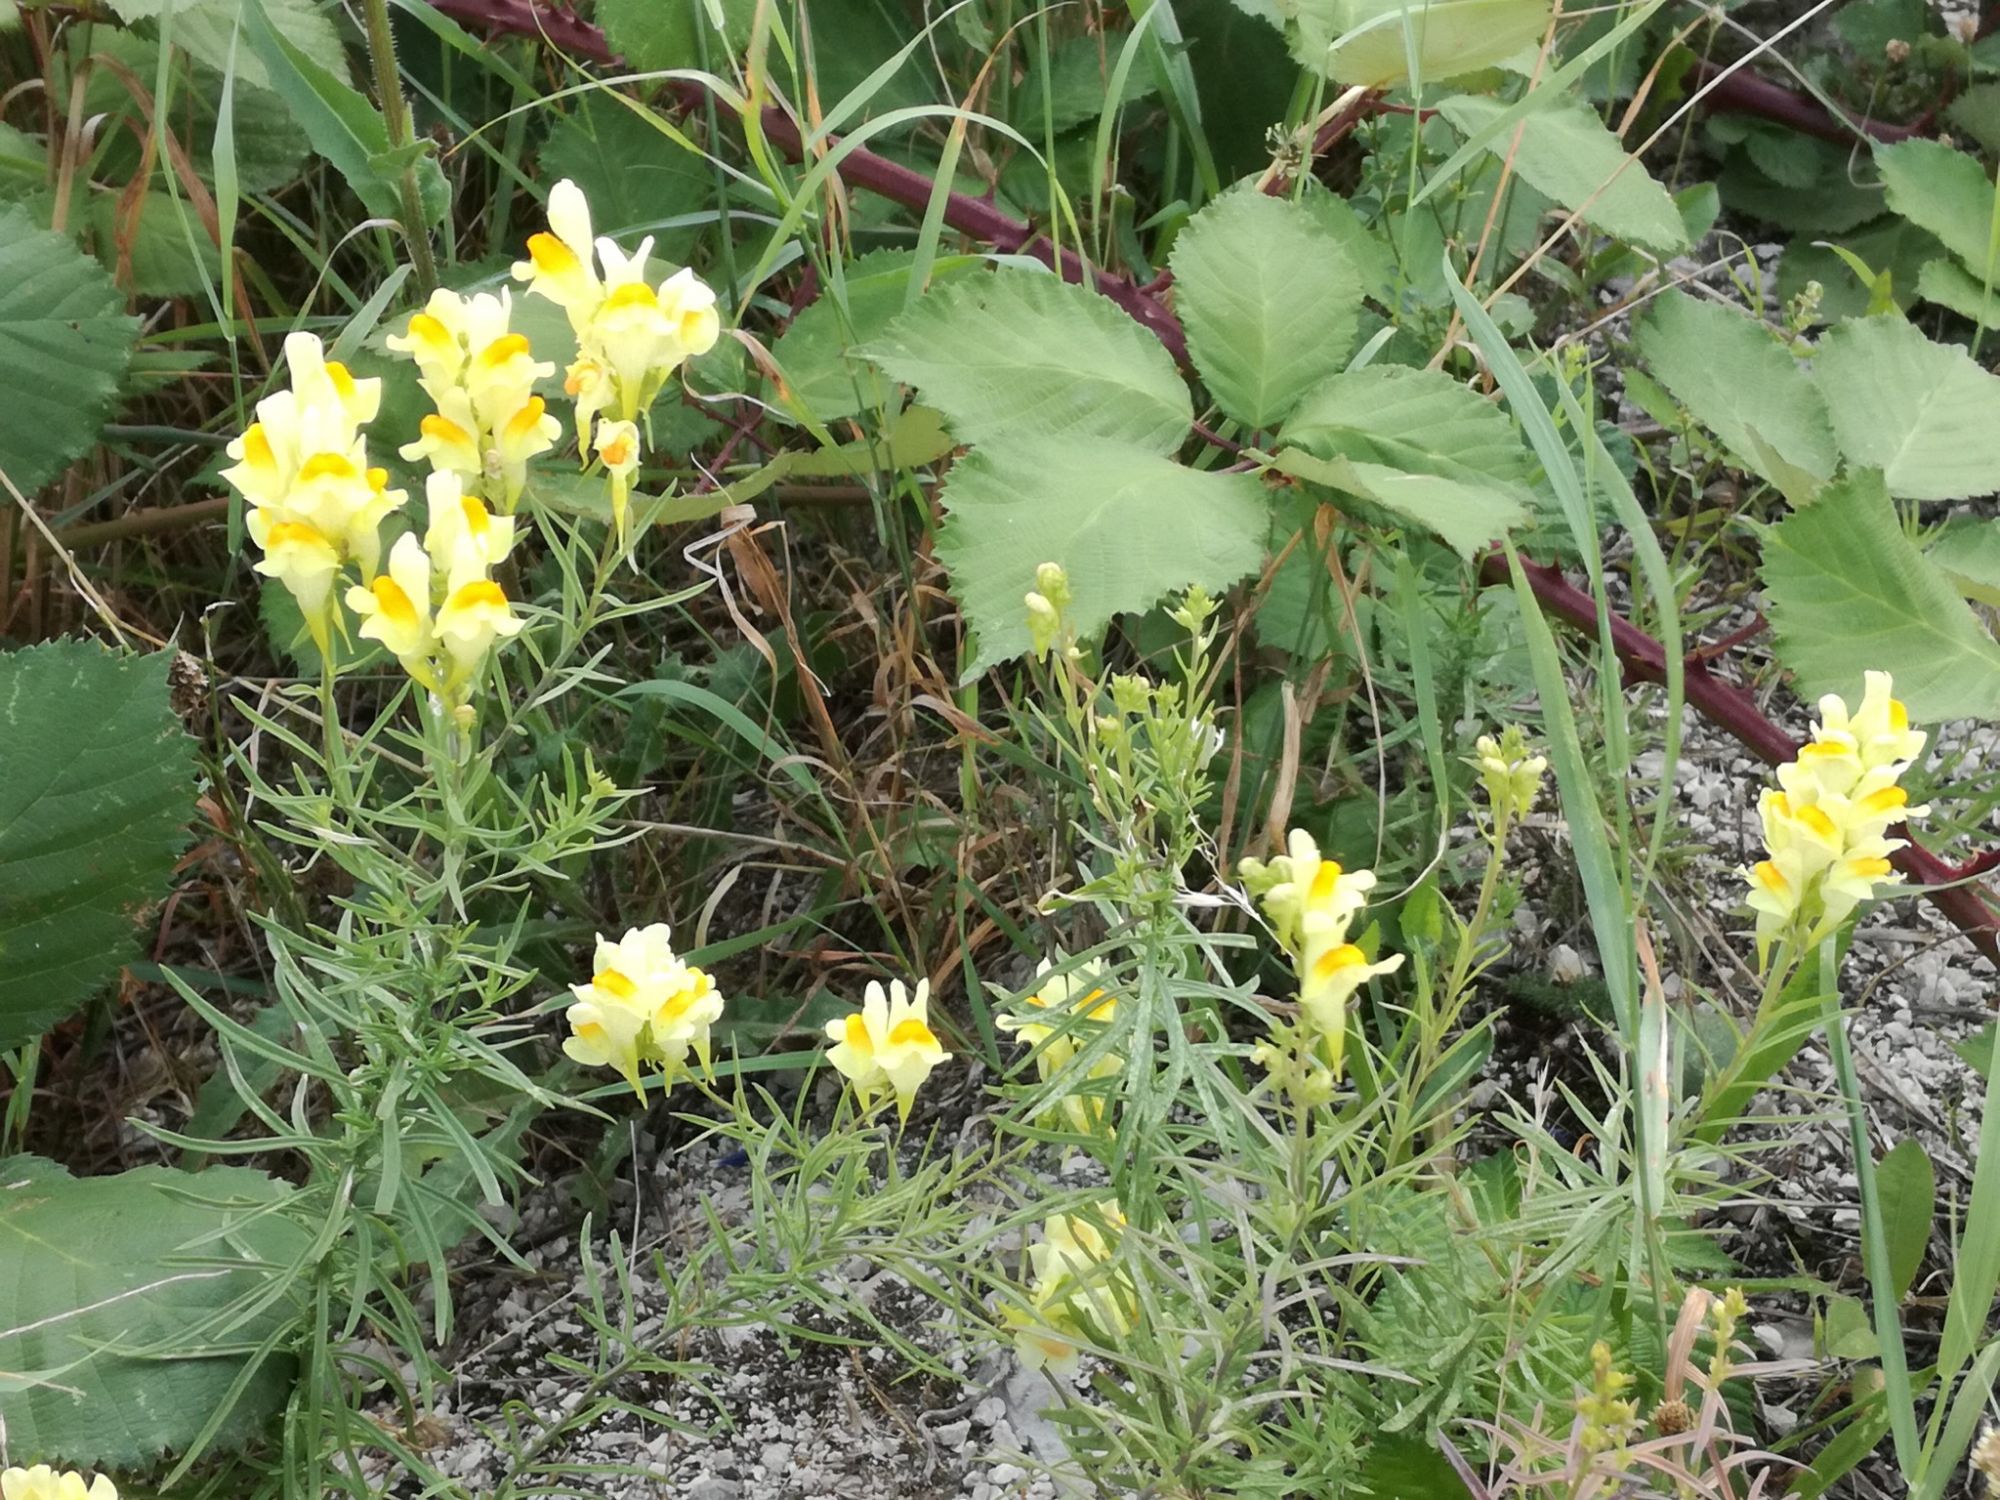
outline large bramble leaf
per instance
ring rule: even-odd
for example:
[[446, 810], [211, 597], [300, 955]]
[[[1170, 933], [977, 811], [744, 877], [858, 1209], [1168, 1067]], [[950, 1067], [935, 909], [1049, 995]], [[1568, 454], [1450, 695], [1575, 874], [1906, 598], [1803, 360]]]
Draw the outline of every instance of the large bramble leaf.
[[1961, 516], [1945, 525], [1926, 547], [1926, 557], [1949, 577], [1965, 597], [2000, 609], [2000, 521], [1987, 517]]
[[115, 656], [93, 644], [69, 639], [0, 655], [0, 865], [0, 1052], [20, 1046], [78, 1007], [131, 956], [134, 917], [162, 894], [185, 836], [195, 788], [192, 744], [169, 705], [166, 652], [138, 659]]
[[125, 313], [125, 299], [97, 261], [81, 253], [67, 236], [44, 229], [27, 206], [0, 207], [0, 409], [0, 470], [25, 495], [37, 491], [95, 443], [100, 426], [112, 410], [130, 361], [139, 323]]
[[582, 96], [574, 110], [554, 126], [540, 152], [545, 181], [572, 180], [586, 194], [598, 233], [628, 237], [641, 232], [654, 236], [656, 253], [670, 262], [684, 263], [695, 240], [713, 216], [714, 177], [712, 167], [700, 155], [679, 145], [611, 93]]
[[1300, 403], [1284, 431], [1291, 450], [1279, 456], [1282, 470], [1353, 494], [1434, 532], [1467, 558], [1526, 520], [1533, 499], [1523, 486], [1530, 465], [1511, 419], [1497, 407], [1442, 373], [1390, 366], [1370, 366], [1321, 381]]
[[[868, 409], [881, 409], [896, 393], [895, 385], [861, 356], [862, 347], [881, 337], [904, 310], [916, 254], [906, 250], [880, 250], [857, 257], [846, 265], [840, 298], [828, 289], [801, 311], [772, 346], [771, 355], [784, 374], [792, 404], [823, 424]], [[933, 286], [943, 277], [961, 274], [980, 263], [974, 256], [941, 258], [932, 264]]]
[[1775, 482], [1759, 449], [1775, 453], [1783, 462], [1822, 481], [1832, 476], [1838, 459], [1824, 401], [1810, 378], [1757, 320], [1724, 306], [1671, 291], [1657, 299], [1637, 331], [1637, 346], [1655, 375], [1700, 422], [1714, 432], [1740, 463]]
[[1432, 83], [1500, 64], [1542, 40], [1551, 13], [1550, 0], [1303, 0], [1295, 6], [1280, 6], [1294, 15], [1293, 51], [1301, 63], [1341, 83], [1385, 87], [1416, 79]]
[[[1657, 252], [1672, 253], [1688, 248], [1687, 228], [1672, 198], [1585, 103], [1574, 101], [1531, 112], [1521, 122], [1518, 144], [1513, 130], [1501, 130], [1485, 147], [1493, 156], [1511, 156], [1515, 170], [1523, 180], [1604, 233]], [[1459, 96], [1440, 101], [1439, 110], [1459, 134], [1472, 138], [1508, 109], [1506, 102], [1486, 96]]]
[[1260, 483], [1248, 475], [1195, 471], [1130, 443], [1079, 436], [1029, 438], [986, 441], [954, 466], [940, 496], [948, 517], [936, 543], [975, 640], [967, 677], [1029, 649], [1024, 597], [1034, 586], [1037, 566], [1052, 560], [1067, 569], [1074, 602], [1072, 617], [1081, 633], [1097, 635], [1118, 612], [1145, 610], [1169, 592], [1197, 584], [1217, 591], [1258, 568], [1263, 556], [1269, 514]]
[[[238, 81], [267, 89], [273, 82], [262, 59], [239, 41], [239, 29], [244, 23], [244, 0], [111, 0], [110, 8], [123, 22], [153, 22], [155, 35], [185, 50], [192, 58], [222, 74], [233, 65]], [[328, 72], [343, 73], [346, 68], [345, 51], [333, 22], [309, 0], [255, 0], [274, 28], [300, 53]]]
[[1876, 148], [1875, 157], [1891, 209], [1933, 235], [1983, 281], [1989, 261], [2000, 267], [2000, 247], [1991, 242], [1996, 189], [1976, 158], [1933, 140], [1913, 139]]
[[749, 39], [755, 0], [722, 0], [712, 11], [722, 19], [723, 32], [714, 31], [708, 0], [598, 0], [596, 15], [610, 45], [632, 67], [646, 70], [716, 68], [727, 54], [740, 50]]
[[1989, 328], [2000, 327], [2000, 276], [1992, 288], [1966, 270], [1960, 263], [1947, 257], [1940, 257], [1921, 265], [1914, 287], [1922, 299], [1948, 308], [1971, 321]]
[[1268, 428], [1283, 420], [1309, 386], [1344, 367], [1353, 346], [1363, 293], [1362, 280], [1342, 244], [1305, 204], [1237, 190], [1207, 205], [1177, 236], [1171, 260], [1176, 289], [1176, 307], [1186, 327], [1190, 355], [1222, 409], [1253, 428]]
[[1882, 470], [1891, 494], [1908, 499], [1935, 500], [1971, 497], [2000, 490], [2000, 380], [1980, 367], [1961, 348], [1933, 342], [1901, 317], [1881, 316], [1847, 322], [1825, 335], [1814, 359], [1815, 378], [1826, 400], [1838, 446], [1851, 464]]
[[[251, 1350], [289, 1315], [283, 1301], [251, 1318], [217, 1317], [302, 1248], [306, 1234], [296, 1223], [268, 1210], [290, 1189], [259, 1172], [218, 1167], [194, 1174], [148, 1166], [111, 1177], [71, 1178], [58, 1165], [35, 1158], [0, 1159], [0, 1371], [41, 1372], [38, 1380], [0, 1385], [0, 1413], [14, 1462], [128, 1469], [189, 1445], [206, 1429], [244, 1370]], [[245, 1439], [284, 1402], [292, 1377], [292, 1359], [276, 1353], [250, 1374], [215, 1434], [225, 1445]]]
[[1802, 697], [1836, 693], [1852, 701], [1859, 699], [1865, 670], [1894, 671], [1899, 695], [1917, 720], [2000, 717], [2000, 649], [1949, 581], [1903, 534], [1881, 474], [1873, 469], [1858, 471], [1825, 489], [1816, 500], [1764, 533], [1762, 579], [1782, 661], [1795, 672]]
[[1188, 389], [1159, 342], [1097, 292], [1032, 270], [1002, 269], [988, 276], [963, 278], [931, 291], [863, 353], [945, 413], [955, 434], [963, 443], [1032, 435], [1090, 435], [1165, 453], [1185, 438], [1194, 416]]

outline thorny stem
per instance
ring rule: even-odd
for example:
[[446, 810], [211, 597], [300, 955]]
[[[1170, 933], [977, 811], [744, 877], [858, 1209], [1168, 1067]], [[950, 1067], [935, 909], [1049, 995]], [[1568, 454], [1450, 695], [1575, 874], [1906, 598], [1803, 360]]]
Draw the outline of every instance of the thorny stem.
[[[1067, 280], [1088, 280], [1158, 338], [1178, 361], [1186, 361], [1186, 339], [1179, 321], [1158, 296], [1117, 274], [1090, 266], [1071, 251], [1057, 253], [1045, 236], [986, 201], [950, 192], [943, 218], [955, 230], [1003, 249], [1030, 253], [1059, 269]], [[566, 11], [541, 8], [530, 0], [430, 0], [436, 9], [454, 18], [500, 32], [542, 36], [565, 50], [599, 63], [614, 60], [601, 30]], [[1924, 894], [1994, 962], [2000, 965], [2000, 915], [1980, 891], [1955, 883], [1979, 872], [1979, 860], [1961, 871], [1912, 842], [1892, 856], [1897, 868], [1926, 889]], [[1762, 713], [1747, 692], [1714, 676], [1704, 660], [1684, 663], [1686, 701], [1773, 765], [1793, 759], [1798, 747], [1784, 729]], [[1739, 69], [1710, 90], [1707, 97], [1714, 106], [1774, 119], [1817, 133], [1833, 130], [1845, 141], [1853, 130], [1809, 100]], [[928, 176], [857, 148], [840, 165], [844, 180], [922, 213], [931, 203], [936, 185]], [[1596, 602], [1567, 583], [1558, 569], [1523, 561], [1524, 573], [1539, 602], [1567, 624], [1592, 635], [1597, 629]], [[1615, 652], [1636, 680], [1665, 681], [1665, 658], [1661, 643], [1615, 615], [1610, 621]], [[766, 136], [796, 161], [805, 153], [798, 123], [776, 106], [766, 106], [759, 119]], [[1488, 582], [1507, 578], [1505, 559], [1494, 553], [1481, 567]], [[1866, 123], [1875, 138], [1898, 138], [1907, 128]]]
[[[411, 116], [401, 83], [386, 0], [362, 0], [368, 46], [391, 153], [405, 153], [412, 142]], [[426, 298], [438, 288], [438, 274], [423, 207], [418, 172], [418, 159], [412, 154], [403, 164], [399, 186], [406, 239], [408, 243], [419, 296]]]

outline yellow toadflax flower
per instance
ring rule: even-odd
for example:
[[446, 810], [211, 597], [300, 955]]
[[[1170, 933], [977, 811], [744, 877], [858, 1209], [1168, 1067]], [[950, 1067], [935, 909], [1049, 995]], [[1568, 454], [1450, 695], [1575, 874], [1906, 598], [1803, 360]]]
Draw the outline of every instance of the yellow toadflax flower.
[[573, 1033], [563, 1044], [567, 1056], [588, 1066], [613, 1066], [644, 1099], [643, 1068], [660, 1072], [669, 1086], [692, 1051], [705, 1071], [710, 1064], [710, 1030], [725, 1006], [712, 978], [674, 953], [667, 925], [658, 923], [630, 930], [616, 943], [599, 936], [591, 981], [570, 987], [576, 999], [565, 1014]]
[[1004, 1319], [1014, 1327], [1017, 1352], [1025, 1366], [1073, 1374], [1084, 1342], [1111, 1343], [1130, 1333], [1136, 1322], [1138, 1300], [1129, 1275], [1116, 1261], [1117, 1244], [1126, 1222], [1116, 1199], [1107, 1199], [1095, 1204], [1089, 1214], [1057, 1214], [1044, 1221], [1041, 1241], [1028, 1248], [1033, 1278], [1026, 1311], [1011, 1305], [1002, 1310]]
[[1863, 702], [1852, 714], [1839, 696], [1829, 695], [1820, 701], [1820, 719], [1796, 760], [1777, 769], [1780, 789], [1761, 792], [1758, 808], [1767, 857], [1742, 873], [1750, 888], [1746, 902], [1757, 915], [1756, 934], [1760, 966], [1768, 962], [1772, 944], [1782, 937], [1803, 948], [1818, 942], [1882, 887], [1899, 881], [1888, 857], [1907, 842], [1885, 836], [1890, 825], [1927, 814], [1928, 806], [1911, 807], [1898, 779], [1923, 750], [1927, 736], [1910, 728], [1905, 706], [1894, 698], [1891, 674], [1867, 672]]
[[511, 638], [524, 628], [501, 586], [487, 575], [514, 545], [514, 519], [493, 516], [478, 497], [466, 493], [459, 473], [441, 469], [427, 477], [426, 496], [430, 519], [421, 543], [413, 533], [400, 537], [392, 550], [388, 572], [348, 591], [345, 602], [361, 618], [360, 635], [382, 642], [416, 683], [443, 700], [443, 707], [470, 722], [469, 695], [487, 655], [497, 641]]
[[1323, 858], [1311, 834], [1295, 829], [1288, 836], [1288, 852], [1267, 863], [1247, 858], [1238, 867], [1246, 889], [1259, 897], [1279, 942], [1293, 958], [1304, 1017], [1323, 1040], [1328, 1067], [1336, 1080], [1342, 1071], [1348, 1001], [1367, 979], [1399, 970], [1405, 958], [1398, 954], [1371, 964], [1361, 947], [1348, 940], [1348, 930], [1377, 880], [1371, 871], [1346, 872], [1337, 862]]
[[638, 428], [632, 421], [604, 421], [598, 426], [594, 444], [597, 455], [602, 460], [611, 481], [611, 496], [615, 530], [621, 539], [627, 537], [629, 497], [632, 479], [639, 465], [640, 439]]
[[118, 1500], [118, 1493], [110, 1478], [99, 1473], [87, 1482], [81, 1473], [75, 1471], [57, 1472], [45, 1464], [26, 1469], [15, 1467], [0, 1471], [0, 1496], [7, 1500]]
[[298, 600], [309, 631], [325, 656], [336, 616], [333, 587], [341, 568], [353, 560], [365, 578], [374, 571], [379, 555], [379, 526], [384, 516], [404, 503], [403, 492], [389, 490], [386, 471], [369, 466], [362, 429], [380, 411], [381, 381], [356, 379], [341, 363], [327, 360], [318, 338], [298, 332], [284, 341], [288, 386], [257, 403], [256, 419], [226, 450], [235, 462], [220, 476], [247, 501], [246, 531], [265, 555], [256, 570], [283, 583]]
[[928, 1024], [928, 979], [919, 980], [912, 996], [900, 980], [892, 981], [886, 995], [880, 982], [869, 982], [860, 1010], [826, 1024], [826, 1035], [835, 1044], [827, 1050], [828, 1061], [851, 1083], [864, 1110], [885, 1093], [895, 1094], [900, 1118], [906, 1119], [916, 1092], [933, 1069], [949, 1057]]
[[528, 338], [511, 330], [511, 293], [481, 293], [468, 297], [440, 288], [410, 321], [404, 334], [388, 339], [389, 348], [409, 354], [419, 367], [420, 382], [438, 410], [422, 422], [419, 439], [400, 450], [407, 460], [425, 459], [437, 469], [458, 472], [473, 488], [489, 493], [502, 513], [512, 513], [525, 487], [529, 459], [553, 447], [563, 429], [533, 390], [537, 382], [556, 373], [554, 364], [534, 361]]
[[629, 256], [610, 238], [593, 239], [589, 205], [575, 184], [565, 179], [551, 190], [548, 206], [549, 231], [529, 237], [528, 258], [513, 265], [513, 277], [564, 309], [578, 340], [578, 356], [566, 372], [565, 389], [575, 401], [577, 441], [586, 458], [604, 447], [594, 428], [601, 413], [616, 422], [637, 423], [652, 406], [668, 380], [687, 359], [706, 353], [719, 339], [720, 319], [714, 292], [685, 267], [654, 287], [646, 278], [654, 240], [647, 236]]
[[[996, 1024], [1032, 1047], [1038, 1074], [1045, 1083], [1056, 1078], [1070, 1067], [1089, 1040], [1116, 1018], [1116, 1000], [1100, 986], [1101, 969], [1095, 962], [1080, 964], [1068, 973], [1052, 973], [1053, 965], [1045, 959], [1037, 971], [1038, 989], [1022, 999], [1030, 1013], [999, 1017]], [[1101, 1096], [1071, 1094], [1061, 1099], [1060, 1108], [1076, 1132], [1094, 1134], [1103, 1124], [1107, 1101]], [[1122, 1056], [1108, 1051], [1094, 1062], [1085, 1077], [1095, 1081], [1116, 1075], [1125, 1066]]]

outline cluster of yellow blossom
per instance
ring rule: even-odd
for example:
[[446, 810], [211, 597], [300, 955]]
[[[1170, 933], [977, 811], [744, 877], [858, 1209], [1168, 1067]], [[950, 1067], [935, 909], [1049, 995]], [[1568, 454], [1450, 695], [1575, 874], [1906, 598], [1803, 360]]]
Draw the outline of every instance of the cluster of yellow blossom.
[[477, 496], [466, 493], [456, 471], [431, 473], [425, 491], [431, 518], [422, 542], [407, 532], [392, 547], [386, 572], [347, 591], [346, 602], [360, 619], [359, 635], [382, 642], [413, 680], [451, 705], [460, 705], [494, 641], [517, 635], [523, 626], [490, 570], [511, 552], [514, 533], [513, 519], [493, 516]]
[[865, 1110], [884, 1094], [894, 1093], [900, 1117], [906, 1119], [916, 1092], [934, 1068], [949, 1057], [928, 1023], [929, 980], [919, 980], [912, 995], [898, 979], [892, 981], [886, 994], [879, 981], [867, 984], [861, 1009], [826, 1024], [827, 1038], [835, 1044], [827, 1051], [827, 1059], [850, 1083]]
[[1115, 1262], [1117, 1243], [1126, 1223], [1118, 1201], [1108, 1198], [1094, 1205], [1090, 1214], [1058, 1214], [1044, 1221], [1041, 1241], [1028, 1248], [1033, 1277], [1027, 1310], [1007, 1306], [1002, 1315], [1015, 1329], [1016, 1349], [1024, 1366], [1069, 1374], [1077, 1367], [1082, 1342], [1112, 1343], [1131, 1332], [1137, 1317], [1137, 1298], [1129, 1272]]
[[400, 449], [403, 459], [427, 461], [435, 471], [459, 475], [468, 493], [483, 494], [503, 514], [512, 514], [525, 487], [529, 460], [554, 446], [563, 429], [534, 390], [537, 380], [555, 374], [555, 365], [534, 360], [528, 338], [510, 330], [511, 296], [507, 291], [466, 296], [440, 288], [409, 321], [405, 335], [388, 338], [389, 348], [410, 355], [420, 370], [420, 383], [437, 409], [422, 419], [418, 440]]
[[[1114, 1021], [1117, 1001], [1102, 988], [1100, 966], [1088, 962], [1062, 973], [1052, 972], [1054, 966], [1045, 959], [1037, 971], [1037, 991], [1024, 997], [1025, 1005], [1032, 1008], [1029, 1015], [999, 1017], [996, 1024], [1032, 1047], [1039, 1076], [1046, 1083], [1065, 1073], [1094, 1035]], [[1107, 1101], [1101, 1095], [1072, 1093], [1060, 1099], [1060, 1109], [1074, 1130], [1086, 1134], [1096, 1133], [1103, 1125]], [[1117, 1052], [1106, 1052], [1093, 1062], [1084, 1078], [1098, 1081], [1118, 1074], [1125, 1062]]]
[[1476, 740], [1474, 756], [1469, 761], [1478, 772], [1495, 820], [1509, 825], [1531, 812], [1548, 765], [1545, 756], [1531, 755], [1525, 734], [1518, 726], [1507, 726], [1498, 739], [1484, 734]]
[[379, 561], [379, 527], [384, 517], [404, 503], [404, 493], [388, 489], [388, 472], [369, 466], [363, 430], [380, 411], [381, 380], [357, 380], [341, 362], [327, 360], [320, 340], [309, 333], [294, 333], [284, 343], [289, 385], [258, 402], [255, 421], [227, 447], [234, 464], [220, 476], [248, 502], [246, 528], [263, 555], [255, 570], [282, 583], [294, 595], [316, 646], [326, 656], [336, 615], [333, 592], [338, 574], [351, 560], [367, 578]]
[[1634, 1383], [1632, 1375], [1615, 1369], [1612, 1350], [1606, 1342], [1599, 1341], [1591, 1348], [1592, 1384], [1588, 1392], [1576, 1398], [1575, 1406], [1582, 1423], [1578, 1441], [1585, 1452], [1595, 1454], [1611, 1449], [1622, 1449], [1639, 1431], [1636, 1402], [1623, 1393]]
[[83, 1475], [75, 1471], [57, 1472], [44, 1464], [26, 1469], [12, 1467], [0, 1472], [0, 1496], [7, 1500], [118, 1500], [118, 1492], [110, 1479], [102, 1474], [94, 1476], [87, 1484]]
[[1772, 943], [1782, 935], [1804, 947], [1819, 941], [1880, 887], [1898, 880], [1888, 857], [1906, 842], [1885, 836], [1889, 825], [1928, 813], [1928, 806], [1912, 807], [1897, 781], [1924, 749], [1926, 734], [1910, 728], [1906, 707], [1893, 697], [1890, 673], [1867, 672], [1862, 703], [1851, 715], [1843, 699], [1831, 694], [1820, 701], [1820, 720], [1795, 761], [1778, 768], [1779, 790], [1764, 790], [1758, 808], [1768, 857], [1743, 873], [1750, 886], [1748, 903], [1757, 915], [1756, 934], [1760, 964], [1767, 962]]
[[1336, 1080], [1342, 1071], [1349, 999], [1370, 978], [1399, 970], [1404, 960], [1401, 954], [1371, 963], [1361, 948], [1348, 940], [1348, 930], [1377, 880], [1371, 871], [1346, 872], [1337, 862], [1323, 858], [1314, 838], [1302, 829], [1289, 833], [1286, 853], [1267, 862], [1243, 859], [1239, 870], [1246, 889], [1259, 898], [1277, 939], [1292, 958], [1300, 986], [1299, 998], [1304, 1020], [1321, 1039], [1328, 1068]]
[[714, 292], [685, 268], [654, 287], [645, 280], [653, 242], [648, 236], [629, 257], [611, 238], [593, 238], [590, 206], [574, 183], [564, 179], [551, 190], [547, 211], [549, 229], [529, 237], [527, 259], [513, 265], [514, 278], [564, 309], [578, 340], [578, 356], [565, 373], [565, 390], [574, 399], [577, 439], [583, 455], [598, 454], [611, 477], [614, 518], [623, 536], [631, 482], [642, 449], [637, 425], [683, 360], [708, 352], [719, 338], [720, 324]]
[[579, 1064], [614, 1067], [644, 1100], [643, 1066], [661, 1073], [668, 1085], [684, 1067], [691, 1049], [705, 1070], [710, 1062], [710, 1029], [722, 1014], [724, 1002], [711, 977], [675, 954], [666, 923], [628, 930], [621, 942], [598, 938], [591, 981], [570, 987], [576, 999], [565, 1014], [573, 1034], [564, 1042], [564, 1052]]

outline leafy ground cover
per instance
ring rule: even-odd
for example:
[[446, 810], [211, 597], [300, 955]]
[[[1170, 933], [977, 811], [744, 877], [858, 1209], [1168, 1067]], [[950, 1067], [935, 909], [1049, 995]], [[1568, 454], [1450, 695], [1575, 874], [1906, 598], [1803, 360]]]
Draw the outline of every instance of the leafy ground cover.
[[0, 1072], [0, 1487], [7, 1500], [174, 1496], [1707, 1497], [2000, 1495], [1995, 906], [2000, 310], [2000, 18], [1899, 0], [1570, 9], [1541, 0], [1161, 0], [1129, 9], [827, 0], [115, 0], [83, 6], [0, 0]]

